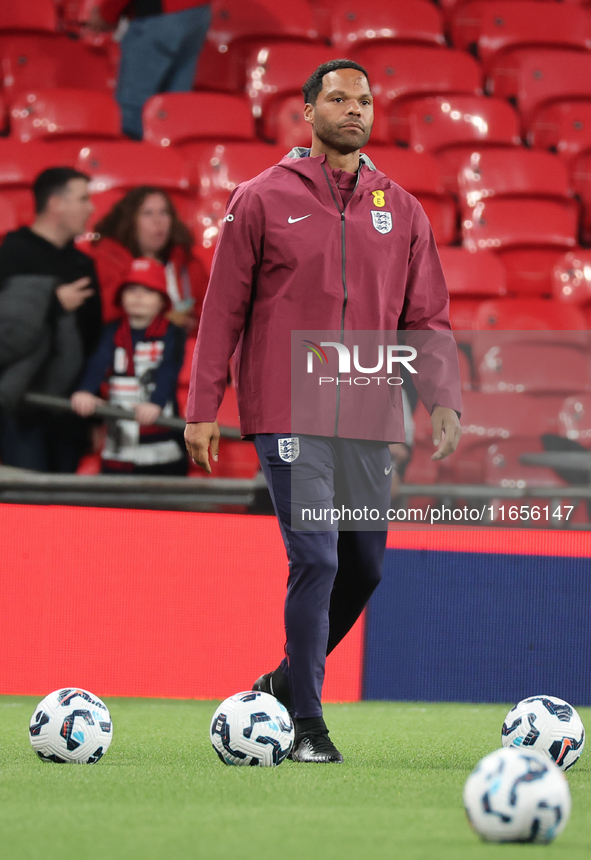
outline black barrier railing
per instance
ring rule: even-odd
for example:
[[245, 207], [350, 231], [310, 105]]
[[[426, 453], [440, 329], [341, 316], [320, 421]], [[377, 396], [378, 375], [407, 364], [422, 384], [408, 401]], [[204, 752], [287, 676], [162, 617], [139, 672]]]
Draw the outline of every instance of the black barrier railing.
[[[35, 393], [27, 393], [24, 399], [27, 404], [49, 410], [62, 411], [73, 411], [69, 399], [54, 396]], [[129, 410], [104, 404], [96, 407], [94, 415], [102, 418], [125, 419], [134, 418], [134, 413]], [[168, 417], [161, 415], [153, 423], [160, 426], [178, 430], [184, 430], [186, 423], [182, 418], [174, 417]], [[240, 431], [236, 428], [220, 426], [220, 433], [222, 438], [235, 439], [241, 439]]]

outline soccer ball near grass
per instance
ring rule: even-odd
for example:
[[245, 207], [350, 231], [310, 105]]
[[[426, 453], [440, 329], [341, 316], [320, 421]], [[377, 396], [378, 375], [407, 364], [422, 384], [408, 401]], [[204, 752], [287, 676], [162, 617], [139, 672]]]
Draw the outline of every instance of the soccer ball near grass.
[[556, 697], [539, 695], [522, 700], [509, 711], [502, 728], [502, 743], [504, 747], [514, 746], [526, 750], [534, 749], [544, 753], [555, 762], [560, 769], [567, 770], [575, 764], [583, 751], [585, 740], [585, 733], [582, 721], [576, 710], [565, 701]]
[[234, 695], [224, 700], [214, 713], [210, 731], [211, 742], [220, 759], [227, 765], [256, 766], [264, 766], [271, 767], [279, 765], [291, 752], [294, 739], [294, 728], [289, 712], [276, 698], [267, 693], [255, 691], [246, 691]]
[[109, 747], [113, 734], [112, 721], [106, 705], [97, 697], [85, 690], [74, 688], [66, 688], [53, 692], [44, 698], [36, 707], [30, 722], [29, 735], [33, 748], [43, 762], [63, 763], [94, 764], [102, 757]]
[[571, 812], [571, 799], [567, 778], [543, 752], [510, 747], [497, 750], [481, 760], [466, 781], [464, 789], [464, 804], [471, 826], [484, 841], [500, 842], [549, 843], [566, 827]]

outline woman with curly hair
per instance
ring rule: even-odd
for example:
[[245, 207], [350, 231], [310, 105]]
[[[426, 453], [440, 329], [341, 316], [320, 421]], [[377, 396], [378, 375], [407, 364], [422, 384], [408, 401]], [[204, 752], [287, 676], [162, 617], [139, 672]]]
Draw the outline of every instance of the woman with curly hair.
[[192, 255], [193, 238], [188, 228], [180, 219], [172, 201], [164, 190], [150, 186], [140, 186], [128, 192], [94, 227], [97, 237], [84, 249], [94, 260], [100, 286], [104, 323], [120, 318], [121, 310], [115, 302], [117, 291], [134, 258], [149, 257], [158, 260], [165, 268], [167, 288], [171, 303], [168, 319], [189, 333], [194, 331], [198, 323], [201, 307], [207, 284], [207, 274], [200, 260]]

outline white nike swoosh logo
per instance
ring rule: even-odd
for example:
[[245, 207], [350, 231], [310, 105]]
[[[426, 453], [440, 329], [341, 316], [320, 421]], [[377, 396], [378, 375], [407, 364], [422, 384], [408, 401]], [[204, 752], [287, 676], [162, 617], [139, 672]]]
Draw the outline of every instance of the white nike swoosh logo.
[[387, 477], [391, 472], [393, 467], [391, 464], [390, 467], [384, 469], [384, 473]]
[[302, 216], [297, 218], [293, 218], [289, 215], [288, 221], [289, 225], [305, 219], [309, 217], [311, 217], [311, 213], [308, 215]]

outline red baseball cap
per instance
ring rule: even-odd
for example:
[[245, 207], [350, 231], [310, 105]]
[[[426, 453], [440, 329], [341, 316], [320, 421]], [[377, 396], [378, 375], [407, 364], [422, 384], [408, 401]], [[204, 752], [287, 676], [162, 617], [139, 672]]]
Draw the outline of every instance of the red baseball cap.
[[120, 304], [122, 290], [125, 286], [137, 284], [158, 292], [166, 299], [167, 307], [170, 308], [171, 304], [170, 296], [168, 294], [165, 268], [162, 264], [153, 258], [143, 257], [133, 259], [131, 266], [125, 278], [122, 282], [118, 290], [116, 302]]

